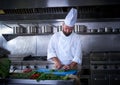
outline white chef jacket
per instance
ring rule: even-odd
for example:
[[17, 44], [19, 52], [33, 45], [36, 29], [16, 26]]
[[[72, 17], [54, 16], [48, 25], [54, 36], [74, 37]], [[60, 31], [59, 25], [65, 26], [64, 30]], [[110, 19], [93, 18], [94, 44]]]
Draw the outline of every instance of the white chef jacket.
[[58, 58], [61, 62], [63, 65], [67, 65], [71, 63], [73, 61], [79, 64], [81, 64], [82, 60], [82, 54], [81, 45], [80, 36], [76, 34], [73, 32], [68, 36], [65, 36], [62, 31], [55, 33], [51, 38], [48, 45], [47, 56], [47, 58], [48, 60], [52, 58], [53, 57], [58, 57]]

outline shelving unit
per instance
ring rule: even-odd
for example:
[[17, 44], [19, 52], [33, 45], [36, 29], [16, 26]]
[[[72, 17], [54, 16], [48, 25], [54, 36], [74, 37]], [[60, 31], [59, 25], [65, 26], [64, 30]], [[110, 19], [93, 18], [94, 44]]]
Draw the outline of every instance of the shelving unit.
[[43, 35], [50, 35], [54, 33], [44, 33], [42, 34], [2, 34], [4, 38], [8, 41], [19, 36], [30, 36]]
[[[24, 33], [22, 34], [2, 34], [4, 38], [8, 41], [19, 36], [30, 36], [43, 35], [50, 35], [54, 33], [46, 33], [36, 34], [38, 33], [28, 34]], [[100, 34], [98, 35], [102, 34], [106, 35], [109, 34], [120, 34], [120, 32], [79, 32], [76, 34], [85, 35], [95, 35]]]
[[103, 34], [120, 34], [120, 32], [80, 32], [76, 34], [85, 35], [90, 35]]

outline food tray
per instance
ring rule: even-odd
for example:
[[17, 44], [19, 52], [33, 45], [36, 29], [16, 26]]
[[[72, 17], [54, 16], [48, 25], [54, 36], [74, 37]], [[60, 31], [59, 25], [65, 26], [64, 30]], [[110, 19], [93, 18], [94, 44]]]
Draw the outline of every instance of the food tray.
[[42, 68], [41, 70], [41, 68], [37, 70], [38, 72], [51, 73], [56, 75], [63, 76], [71, 74], [76, 75], [77, 74], [77, 70], [65, 70], [67, 71], [63, 70], [59, 70], [47, 69]]

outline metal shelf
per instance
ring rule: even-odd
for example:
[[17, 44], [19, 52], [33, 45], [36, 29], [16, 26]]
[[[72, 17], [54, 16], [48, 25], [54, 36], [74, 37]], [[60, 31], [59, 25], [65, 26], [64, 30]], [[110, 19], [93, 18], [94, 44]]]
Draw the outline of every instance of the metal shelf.
[[[24, 34], [20, 33], [22, 34], [2, 34], [4, 38], [8, 41], [19, 36], [30, 36], [43, 35], [50, 35], [54, 33], [43, 33], [39, 34], [35, 33], [30, 34], [22, 33]], [[97, 35], [98, 34], [100, 35], [103, 34], [101, 35], [106, 34], [104, 35], [109, 34], [120, 34], [120, 32], [80, 32], [76, 34], [85, 35]]]
[[76, 34], [86, 35], [90, 35], [103, 34], [120, 34], [120, 32], [80, 32]]
[[4, 38], [8, 41], [15, 38], [19, 36], [30, 36], [43, 35], [50, 35], [54, 33], [44, 33], [38, 34], [34, 33], [36, 34], [32, 33], [34, 34], [2, 34]]

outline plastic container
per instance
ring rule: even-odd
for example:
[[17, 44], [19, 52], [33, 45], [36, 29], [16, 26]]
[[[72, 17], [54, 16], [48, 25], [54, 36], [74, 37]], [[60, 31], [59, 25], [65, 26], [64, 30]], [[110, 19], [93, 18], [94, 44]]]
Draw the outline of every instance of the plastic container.
[[41, 68], [37, 70], [38, 72], [51, 73], [56, 75], [63, 76], [71, 74], [76, 75], [77, 74], [77, 70], [72, 70], [62, 71], [58, 70], [50, 71], [53, 69], [47, 69]]

